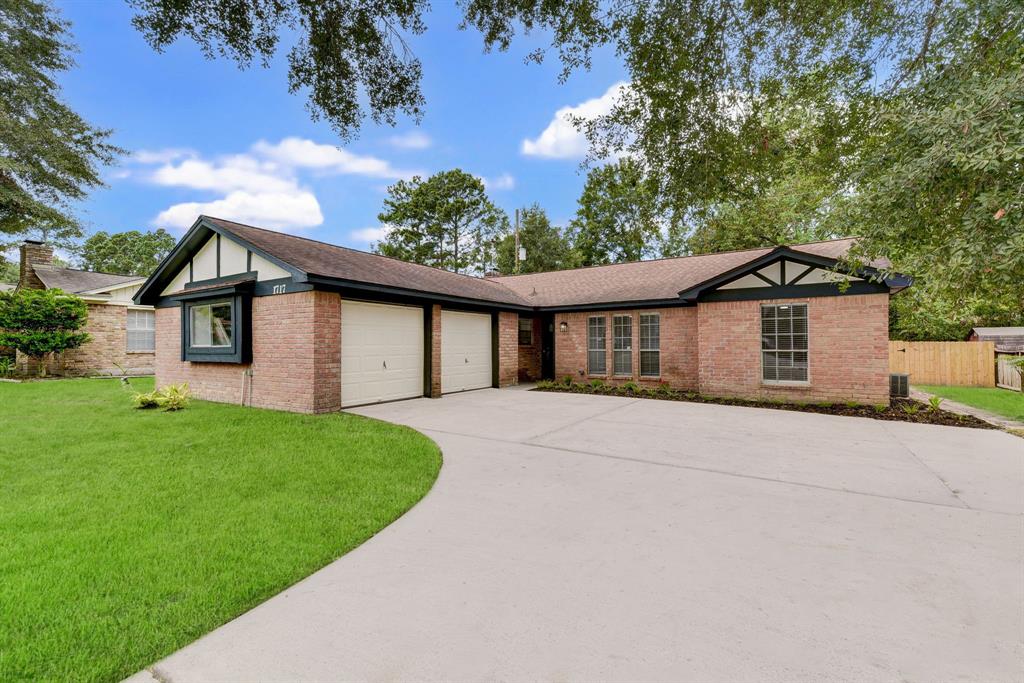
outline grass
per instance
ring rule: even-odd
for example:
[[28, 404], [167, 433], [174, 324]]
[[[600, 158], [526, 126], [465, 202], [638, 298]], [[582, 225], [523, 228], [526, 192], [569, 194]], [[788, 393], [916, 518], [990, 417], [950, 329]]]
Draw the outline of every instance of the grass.
[[953, 401], [995, 413], [1004, 417], [1024, 422], [1024, 393], [1000, 388], [964, 387], [940, 386], [919, 386], [921, 390]]
[[[367, 540], [425, 496], [439, 472], [441, 454], [433, 442], [413, 430], [347, 414], [308, 416], [196, 401], [182, 413], [131, 410], [129, 396], [116, 380], [69, 380], [0, 385], [0, 649], [0, 680], [113, 681], [136, 672], [258, 604]], [[135, 380], [132, 386], [148, 392], [153, 380]]]

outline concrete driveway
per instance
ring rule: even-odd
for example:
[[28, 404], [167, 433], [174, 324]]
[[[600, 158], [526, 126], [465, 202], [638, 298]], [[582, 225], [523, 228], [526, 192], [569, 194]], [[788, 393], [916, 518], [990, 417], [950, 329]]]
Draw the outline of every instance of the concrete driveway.
[[417, 400], [357, 409], [360, 414], [413, 426], [437, 440], [444, 452], [444, 467], [432, 492], [406, 515], [364, 545], [302, 582], [156, 665], [151, 674], [161, 681], [360, 680], [420, 680], [1021, 681], [1024, 670], [1024, 440], [1000, 432], [906, 424], [745, 408], [504, 390], [486, 390], [431, 400]]

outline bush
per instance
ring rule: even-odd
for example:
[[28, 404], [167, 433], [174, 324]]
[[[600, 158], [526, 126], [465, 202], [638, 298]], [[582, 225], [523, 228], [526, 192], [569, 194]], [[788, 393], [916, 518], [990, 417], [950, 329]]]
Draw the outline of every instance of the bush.
[[627, 381], [622, 385], [622, 389], [629, 394], [636, 394], [640, 392], [640, 388], [635, 382], [631, 381]]
[[601, 389], [605, 384], [604, 380], [595, 378], [590, 381], [589, 385], [592, 389], [597, 390]]
[[9, 357], [0, 357], [0, 377], [9, 377], [13, 375], [15, 370], [16, 364], [14, 359]]
[[[0, 293], [0, 345], [14, 348], [37, 361], [41, 361], [52, 354], [79, 347], [91, 339], [87, 333], [78, 331], [87, 324], [88, 306], [81, 298], [64, 293], [61, 289], [37, 290], [24, 289], [13, 292]], [[46, 375], [46, 362], [39, 362], [39, 375]]]
[[150, 409], [159, 408], [169, 412], [181, 410], [187, 407], [190, 401], [190, 392], [187, 382], [176, 385], [169, 385], [151, 392], [137, 392], [133, 394], [133, 401], [136, 409]]
[[936, 412], [939, 410], [942, 403], [944, 399], [938, 396], [929, 396], [929, 410], [932, 412]]
[[889, 406], [883, 403], [872, 405], [876, 413], [883, 413], [888, 410]]
[[572, 375], [565, 375], [562, 380], [562, 383], [566, 386], [572, 386], [573, 382], [573, 378]]

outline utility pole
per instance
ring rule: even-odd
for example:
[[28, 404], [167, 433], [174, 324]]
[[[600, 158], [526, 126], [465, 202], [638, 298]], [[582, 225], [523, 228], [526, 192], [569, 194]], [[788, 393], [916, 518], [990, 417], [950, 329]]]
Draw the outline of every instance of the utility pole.
[[515, 211], [515, 251], [514, 253], [515, 273], [519, 275], [520, 267], [520, 236], [519, 227], [520, 229], [519, 220], [520, 211], [517, 207]]

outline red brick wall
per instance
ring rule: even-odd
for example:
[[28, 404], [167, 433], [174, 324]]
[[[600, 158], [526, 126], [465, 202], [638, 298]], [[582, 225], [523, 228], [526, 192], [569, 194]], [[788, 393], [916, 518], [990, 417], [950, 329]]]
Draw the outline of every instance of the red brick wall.
[[[532, 343], [528, 345], [518, 345], [518, 378], [520, 382], [538, 381], [542, 374], [541, 361], [542, 319], [537, 316], [532, 318]], [[517, 345], [518, 343], [518, 326], [517, 328]]]
[[[126, 372], [131, 375], [148, 375], [154, 372], [155, 353], [127, 352], [127, 306], [89, 303], [88, 308], [88, 320], [83, 330], [91, 336], [91, 340], [79, 348], [67, 351], [53, 358], [47, 365], [47, 373], [74, 377], [100, 375], [120, 376]], [[22, 354], [18, 354], [19, 373], [36, 374], [38, 365]]]
[[[158, 386], [187, 381], [195, 397], [213, 401], [241, 403], [244, 391], [247, 405], [308, 413], [340, 410], [340, 329], [341, 299], [336, 293], [311, 291], [274, 296], [253, 298], [252, 343], [253, 359], [251, 365], [222, 363], [194, 363], [180, 361], [180, 308], [166, 308], [157, 310], [157, 336], [156, 377]], [[252, 370], [252, 378], [245, 378], [247, 387], [243, 390], [243, 371]]]
[[[648, 384], [668, 383], [674, 388], [692, 390], [697, 389], [697, 307], [673, 307], [656, 309], [631, 309], [562, 313], [555, 315], [555, 379], [559, 380], [568, 375], [581, 382], [594, 377], [587, 374], [587, 319], [593, 316], [605, 317], [607, 373], [599, 377], [615, 385], [630, 381]], [[657, 378], [640, 378], [639, 373], [639, 317], [640, 313], [660, 313], [660, 327], [661, 375]], [[632, 317], [632, 375], [627, 377], [612, 377], [612, 316], [627, 314]], [[560, 331], [563, 321], [569, 326], [566, 332]]]
[[[705, 394], [761, 399], [767, 398], [802, 401], [856, 401], [864, 403], [888, 403], [888, 294], [868, 294], [800, 299], [702, 303], [698, 305], [699, 351], [699, 390]], [[761, 384], [760, 363], [760, 307], [761, 303], [808, 303], [810, 385], [796, 387]]]
[[432, 327], [431, 334], [431, 383], [430, 398], [441, 398], [442, 394], [441, 387], [441, 354], [442, 350], [441, 346], [442, 342], [441, 312], [442, 310], [440, 305], [433, 305], [431, 311], [431, 323]]
[[498, 320], [498, 371], [499, 387], [516, 385], [518, 381], [519, 358], [518, 353], [518, 314], [513, 312], [500, 312]]

